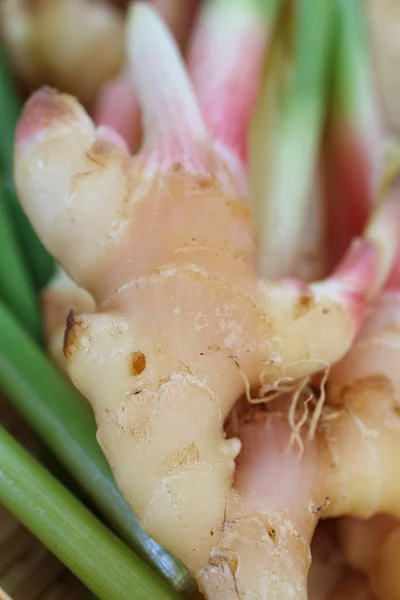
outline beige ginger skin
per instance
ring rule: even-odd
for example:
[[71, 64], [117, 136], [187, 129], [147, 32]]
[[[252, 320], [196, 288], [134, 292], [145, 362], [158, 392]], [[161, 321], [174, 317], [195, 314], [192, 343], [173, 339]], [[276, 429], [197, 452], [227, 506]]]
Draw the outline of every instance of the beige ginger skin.
[[[396, 256], [398, 225], [391, 208], [376, 213], [364, 239], [352, 246], [345, 261], [328, 280], [307, 286], [293, 279], [272, 284], [259, 278], [254, 265], [254, 230], [243, 182], [227, 152], [209, 134], [177, 49], [169, 33], [151, 8], [138, 2], [131, 15], [132, 41], [130, 49], [133, 75], [144, 116], [144, 144], [139, 155], [131, 157], [122, 139], [109, 128], [97, 128], [72, 97], [47, 90], [38, 91], [25, 106], [16, 134], [15, 179], [21, 203], [42, 240], [71, 278], [93, 297], [97, 310], [90, 314], [70, 314], [63, 347], [71, 380], [91, 403], [98, 426], [98, 438], [120, 488], [147, 533], [182, 559], [208, 598], [236, 598], [242, 591], [258, 598], [306, 598], [306, 581], [309, 564], [309, 543], [317, 518], [308, 503], [313, 497], [316, 461], [304, 462], [305, 490], [300, 504], [287, 505], [288, 490], [279, 497], [268, 495], [268, 478], [258, 492], [255, 477], [246, 475], [248, 464], [255, 474], [258, 459], [252, 443], [253, 433], [282, 449], [291, 435], [287, 422], [273, 415], [247, 435], [245, 421], [229, 434], [223, 426], [237, 400], [247, 394], [262, 397], [282, 384], [292, 385], [342, 358], [349, 349], [363, 317], [366, 298], [381, 286]], [[282, 471], [297, 474], [299, 456], [288, 454]], [[279, 534], [275, 549], [271, 525]]]
[[400, 296], [397, 290], [386, 290], [370, 307], [364, 325], [348, 356], [332, 369], [328, 382], [327, 393], [328, 398], [321, 425], [325, 435], [325, 446], [321, 456], [326, 467], [323, 471], [326, 494], [331, 500], [323, 516], [350, 515], [361, 518], [368, 518], [380, 511], [400, 518], [400, 473], [398, 459], [400, 448], [400, 426], [399, 403], [400, 378], [398, 364], [400, 341]]
[[400, 471], [398, 462], [400, 433], [399, 401], [400, 297], [399, 260], [384, 291], [370, 306], [362, 328], [351, 350], [343, 360], [332, 368], [327, 387], [327, 401], [321, 423], [324, 441], [321, 452], [323, 484], [330, 501], [323, 516], [351, 515], [339, 521], [339, 537], [344, 556], [351, 566], [367, 575], [372, 590], [378, 600], [394, 600], [400, 597], [399, 561], [400, 557], [400, 529], [398, 520], [400, 516]]

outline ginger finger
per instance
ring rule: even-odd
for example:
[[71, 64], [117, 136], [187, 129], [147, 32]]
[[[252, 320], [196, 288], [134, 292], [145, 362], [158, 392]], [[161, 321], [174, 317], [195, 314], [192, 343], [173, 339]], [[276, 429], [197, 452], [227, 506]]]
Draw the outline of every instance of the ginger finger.
[[396, 458], [400, 445], [400, 418], [398, 408], [399, 389], [398, 358], [400, 339], [400, 302], [399, 291], [386, 291], [371, 307], [361, 332], [348, 356], [332, 369], [327, 388], [328, 401], [322, 421], [326, 445], [321, 458], [327, 466], [324, 484], [330, 502], [325, 514], [329, 516], [349, 515], [367, 518], [379, 512], [385, 512], [399, 517], [400, 495], [398, 462]]
[[230, 417], [229, 434], [241, 438], [242, 448], [237, 460], [233, 495], [227, 505], [223, 533], [218, 545], [213, 548], [207, 565], [200, 573], [200, 583], [206, 591], [206, 597], [216, 600], [222, 596], [222, 590], [230, 589], [230, 593], [222, 597], [231, 599], [248, 595], [260, 600], [272, 598], [283, 599], [292, 597], [300, 600], [307, 598], [307, 575], [311, 560], [309, 544], [319, 513], [313, 501], [313, 492], [316, 473], [316, 460], [314, 443], [308, 443], [301, 456], [291, 441], [292, 431], [288, 421], [286, 404], [278, 403], [272, 407], [252, 406], [245, 402], [235, 408]]

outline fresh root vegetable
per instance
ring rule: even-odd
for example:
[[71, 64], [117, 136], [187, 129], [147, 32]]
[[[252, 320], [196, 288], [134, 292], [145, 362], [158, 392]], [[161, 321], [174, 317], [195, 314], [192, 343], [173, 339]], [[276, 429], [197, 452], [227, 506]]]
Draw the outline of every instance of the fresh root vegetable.
[[111, 471], [96, 441], [96, 426], [90, 409], [81, 396], [47, 358], [35, 342], [0, 302], [0, 385], [9, 400], [35, 432], [52, 452], [57, 461], [44, 457], [50, 468], [56, 466], [59, 474], [61, 465], [72, 478], [67, 479], [76, 490], [76, 482], [99, 512], [125, 542], [160, 574], [175, 590], [182, 592], [193, 588], [193, 582], [180, 562], [145, 535], [131, 509], [116, 487]]
[[[363, 237], [352, 244], [343, 262], [326, 280], [308, 285], [293, 279], [272, 283], [260, 279], [254, 265], [255, 235], [247, 198], [243, 193], [242, 144], [219, 135], [206, 103], [200, 108], [195, 95], [202, 78], [191, 84], [176, 43], [150, 4], [137, 2], [129, 16], [129, 62], [143, 114], [144, 141], [139, 155], [131, 157], [122, 138], [108, 128], [97, 128], [74, 98], [45, 89], [35, 93], [24, 108], [16, 134], [15, 179], [21, 203], [43, 242], [72, 279], [95, 299], [96, 313], [69, 315], [63, 348], [72, 382], [91, 401], [98, 427], [98, 438], [119, 486], [146, 532], [183, 561], [208, 598], [234, 598], [250, 590], [256, 598], [305, 598], [311, 535], [321, 511], [321, 495], [316, 492], [316, 430], [321, 402], [310, 401], [309, 439], [304, 442], [302, 453], [284, 450], [292, 438], [299, 443], [302, 403], [290, 402], [289, 418], [282, 418], [280, 404], [266, 416], [261, 408], [231, 411], [240, 397], [262, 405], [265, 398], [284, 389], [298, 399], [309, 393], [311, 376], [341, 359], [349, 350], [362, 323], [366, 301], [379, 292], [396, 260], [400, 224], [398, 196], [393, 192], [377, 209]], [[239, 117], [248, 122], [245, 110]], [[221, 76], [221, 94], [226, 82]], [[276, 485], [280, 494], [270, 493]]]
[[400, 489], [397, 453], [400, 448], [400, 417], [398, 407], [399, 386], [398, 375], [398, 349], [400, 340], [400, 281], [397, 278], [397, 290], [387, 290], [371, 305], [361, 331], [351, 350], [344, 360], [332, 368], [327, 387], [327, 400], [321, 422], [324, 440], [321, 455], [324, 465], [323, 476], [326, 493], [330, 500], [324, 515], [329, 516], [349, 515], [364, 518], [383, 512], [400, 518]]
[[123, 15], [104, 0], [36, 0], [32, 3], [28, 0], [4, 0], [0, 5], [0, 30], [12, 64], [16, 72], [29, 88], [45, 85], [50, 85], [77, 96], [84, 105], [91, 108], [98, 93], [104, 82], [114, 77], [120, 71], [124, 57], [123, 28]]
[[58, 267], [56, 272], [43, 292], [41, 296], [44, 319], [44, 328], [46, 348], [54, 361], [62, 370], [66, 370], [66, 362], [63, 350], [65, 327], [68, 316], [72, 311], [76, 313], [91, 313], [95, 312], [95, 304], [93, 299], [90, 294], [83, 289], [78, 287], [68, 276], [62, 268]]
[[400, 575], [399, 570], [400, 548], [400, 526], [397, 520], [385, 515], [378, 515], [367, 521], [350, 518], [346, 518], [341, 521], [339, 531], [341, 546], [347, 561], [356, 569], [366, 574], [377, 600], [398, 600], [400, 593]]
[[[399, 443], [400, 421], [398, 410], [397, 346], [399, 342], [400, 304], [400, 261], [398, 257], [384, 292], [370, 304], [363, 326], [351, 350], [345, 359], [331, 369], [326, 390], [326, 401], [320, 425], [321, 439], [320, 459], [323, 483], [329, 502], [323, 516], [350, 515], [366, 519], [382, 511], [399, 517], [400, 489], [398, 484], [399, 472], [394, 456]], [[340, 2], [341, 37], [336, 74], [336, 93], [332, 116], [331, 143], [328, 154], [330, 174], [329, 184], [331, 211], [328, 245], [331, 261], [334, 265], [342, 254], [349, 239], [362, 229], [374, 199], [385, 195], [390, 187], [389, 196], [399, 195], [399, 159], [392, 161], [395, 154], [384, 154], [388, 139], [379, 123], [379, 114], [373, 95], [371, 74], [368, 63], [362, 29], [361, 8], [358, 2]]]
[[[319, 516], [318, 498], [313, 496], [317, 471], [314, 443], [306, 443], [301, 456], [292, 442], [293, 432], [288, 417], [287, 401], [280, 399], [278, 403], [262, 404], [252, 404], [245, 400], [236, 405], [230, 415], [226, 430], [228, 435], [241, 440], [241, 450], [237, 458], [233, 493], [226, 507], [225, 521], [219, 544], [212, 549], [207, 566], [200, 574], [200, 581], [207, 592], [207, 598], [238, 598], [241, 594], [256, 598], [307, 598], [307, 577], [311, 559], [309, 544]], [[231, 578], [231, 594], [226, 593]]]

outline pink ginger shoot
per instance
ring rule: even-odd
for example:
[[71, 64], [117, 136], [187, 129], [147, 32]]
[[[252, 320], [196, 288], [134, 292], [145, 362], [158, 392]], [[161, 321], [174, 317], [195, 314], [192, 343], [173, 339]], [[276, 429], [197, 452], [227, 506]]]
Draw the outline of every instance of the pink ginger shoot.
[[[134, 86], [134, 80], [129, 69], [126, 65], [122, 72], [114, 79], [106, 84], [97, 99], [94, 111], [94, 121], [98, 124], [106, 125], [111, 127], [124, 137], [132, 153], [137, 153], [141, 140], [141, 123], [140, 106]], [[198, 5], [198, 0], [152, 0], [152, 3], [169, 27], [183, 52], [186, 47]], [[126, 45], [129, 45], [129, 28], [126, 33]]]
[[277, 7], [277, 0], [267, 0], [263, 3], [256, 0], [215, 0], [204, 3], [191, 39], [188, 52], [188, 68], [202, 113], [207, 127], [221, 155], [237, 174], [242, 170], [243, 186], [247, 186], [245, 172], [248, 150], [247, 134], [253, 109], [259, 89], [260, 77], [265, 55], [270, 30]]

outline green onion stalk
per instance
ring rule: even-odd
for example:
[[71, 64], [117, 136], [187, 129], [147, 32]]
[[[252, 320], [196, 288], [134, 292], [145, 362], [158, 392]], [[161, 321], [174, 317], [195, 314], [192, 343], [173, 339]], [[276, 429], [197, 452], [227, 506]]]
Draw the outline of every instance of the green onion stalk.
[[173, 600], [178, 597], [174, 591], [85, 507], [24, 449], [15, 440], [4, 428], [0, 426], [0, 502], [19, 520], [89, 588], [101, 600]]
[[4, 53], [0, 47], [0, 125], [1, 129], [0, 140], [0, 171], [4, 184], [1, 201], [8, 205], [7, 210], [13, 221], [13, 225], [16, 230], [18, 242], [22, 250], [24, 257], [30, 268], [30, 274], [38, 291], [47, 283], [54, 271], [55, 263], [53, 259], [44, 248], [30, 224], [19, 203], [13, 187], [13, 160], [14, 132], [22, 105], [20, 100], [13, 86], [12, 81], [7, 69]]
[[[326, 109], [333, 42], [335, 7], [333, 0], [303, 0], [299, 2], [287, 2], [282, 13], [273, 48], [267, 58], [260, 96], [253, 120], [250, 149], [250, 175], [254, 211], [258, 228], [258, 260], [260, 271], [267, 277], [272, 279], [292, 275], [298, 271], [298, 262], [304, 242], [304, 236], [311, 235], [307, 228], [308, 222], [313, 215], [310, 205], [314, 200], [314, 189]], [[317, 237], [319, 226], [318, 222], [315, 228]]]
[[41, 323], [40, 312], [37, 297], [30, 278], [26, 264], [16, 237], [8, 203], [5, 198], [6, 192], [0, 181], [0, 242], [1, 246], [0, 257], [0, 297], [4, 300], [21, 323], [34, 339], [41, 340]]
[[56, 367], [51, 364], [41, 350], [4, 305], [0, 303], [0, 388], [76, 481], [119, 535], [163, 576], [176, 591], [190, 591], [194, 589], [194, 583], [181, 563], [174, 557], [145, 535], [130, 508], [117, 488], [110, 469], [96, 439], [96, 427], [91, 410], [73, 386]]

